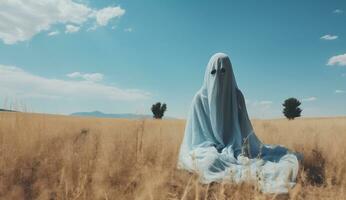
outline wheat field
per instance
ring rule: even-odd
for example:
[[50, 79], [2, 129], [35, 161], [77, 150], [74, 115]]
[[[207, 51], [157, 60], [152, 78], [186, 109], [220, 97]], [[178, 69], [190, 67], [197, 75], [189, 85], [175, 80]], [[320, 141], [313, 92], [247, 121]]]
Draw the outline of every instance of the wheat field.
[[21, 113], [5, 113], [0, 113], [0, 199], [7, 200], [34, 199], [45, 200], [66, 199], [81, 200], [85, 199], [92, 200], [128, 199], [149, 200], [155, 199], [162, 200], [169, 199], [174, 200], [203, 199], [207, 200], [242, 199], [346, 199], [346, 156], [345, 152], [346, 140], [346, 118], [299, 119], [291, 121], [282, 119], [274, 120], [252, 120], [257, 135], [263, 142], [271, 144], [281, 144], [304, 154], [304, 160], [301, 167], [296, 186], [286, 195], [268, 195], [262, 194], [251, 184], [214, 183], [207, 185], [199, 184], [197, 175], [176, 169], [176, 165], [179, 146], [183, 136], [185, 121], [181, 120], [133, 120], [72, 117], [52, 115]]

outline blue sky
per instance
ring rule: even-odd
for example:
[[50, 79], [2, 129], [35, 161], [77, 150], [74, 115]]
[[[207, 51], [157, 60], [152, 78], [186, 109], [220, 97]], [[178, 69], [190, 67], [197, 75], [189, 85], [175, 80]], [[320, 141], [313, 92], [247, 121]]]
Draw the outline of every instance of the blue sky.
[[187, 115], [193, 95], [201, 86], [206, 65], [211, 55], [217, 52], [224, 52], [230, 55], [238, 85], [245, 95], [249, 113], [252, 118], [274, 118], [281, 117], [282, 103], [287, 97], [295, 97], [302, 100], [303, 116], [346, 116], [346, 1], [322, 1], [275, 0], [251, 1], [187, 1], [81, 0], [51, 0], [50, 2], [41, 0], [17, 0], [0, 3], [0, 102], [2, 107], [16, 107], [22, 109], [23, 105], [30, 111], [49, 113], [68, 114], [73, 112], [98, 110], [109, 113], [150, 113], [150, 105], [158, 101], [165, 102], [168, 106], [167, 115], [182, 118]]

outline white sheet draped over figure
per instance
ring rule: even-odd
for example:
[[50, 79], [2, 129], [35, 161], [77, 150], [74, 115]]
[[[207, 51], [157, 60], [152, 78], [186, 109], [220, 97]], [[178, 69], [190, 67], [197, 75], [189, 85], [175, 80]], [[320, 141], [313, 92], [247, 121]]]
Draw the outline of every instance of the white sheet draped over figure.
[[199, 174], [201, 182], [206, 183], [217, 181], [230, 181], [238, 183], [243, 181], [256, 183], [263, 193], [286, 193], [290, 187], [294, 186], [299, 167], [297, 155], [282, 146], [274, 146], [262, 144], [255, 134], [247, 113], [245, 102], [242, 92], [238, 89], [230, 60], [226, 54], [220, 53], [213, 55], [209, 62], [205, 73], [204, 82], [201, 88], [194, 97], [185, 130], [185, 135], [180, 150], [178, 167]]

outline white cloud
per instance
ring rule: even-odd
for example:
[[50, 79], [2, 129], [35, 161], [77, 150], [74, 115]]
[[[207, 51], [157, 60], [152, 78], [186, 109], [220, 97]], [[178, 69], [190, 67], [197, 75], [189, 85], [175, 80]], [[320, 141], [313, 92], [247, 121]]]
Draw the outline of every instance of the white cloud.
[[[277, 116], [278, 113], [276, 113], [277, 110], [273, 108], [274, 107], [274, 102], [269, 100], [260, 100], [262, 101], [254, 100], [248, 100], [247, 106], [249, 114], [251, 117], [260, 118], [268, 118], [272, 117]], [[280, 115], [280, 112], [279, 113]]]
[[110, 20], [114, 18], [119, 17], [125, 14], [125, 10], [120, 7], [107, 7], [100, 10], [96, 11], [95, 11], [93, 15], [96, 17], [96, 21], [99, 26], [105, 26], [108, 24]]
[[303, 98], [302, 101], [304, 102], [308, 102], [317, 100], [317, 98], [315, 97], [306, 97], [308, 98]]
[[252, 106], [258, 109], [265, 110], [269, 109], [272, 106], [273, 102], [271, 101], [265, 100], [261, 100], [263, 101], [252, 101], [251, 106]]
[[47, 34], [49, 36], [54, 36], [60, 34], [60, 32], [58, 31], [52, 31]]
[[345, 91], [343, 90], [335, 90], [335, 93], [340, 94], [341, 93], [345, 93]]
[[91, 8], [79, 1], [67, 0], [4, 0], [0, 1], [0, 2], [0, 39], [6, 44], [14, 44], [18, 42], [30, 40], [35, 35], [43, 31], [49, 31], [55, 24], [72, 24], [76, 26], [80, 26], [84, 23], [90, 20], [95, 20], [95, 23], [104, 25], [108, 24], [109, 20], [119, 17], [126, 12], [120, 6], [114, 7], [109, 7], [98, 10]]
[[331, 66], [334, 65], [342, 66], [346, 66], [346, 52], [345, 54], [334, 56], [329, 59], [327, 63], [327, 65]]
[[344, 13], [343, 12], [343, 10], [339, 9], [335, 9], [333, 12], [333, 13], [338, 14]]
[[125, 28], [124, 31], [127, 32], [132, 32], [134, 30], [131, 28]]
[[80, 29], [80, 27], [78, 26], [76, 26], [69, 24], [67, 25], [66, 25], [65, 29], [65, 33], [74, 33], [79, 31]]
[[72, 78], [79, 78], [89, 81], [95, 82], [102, 81], [104, 76], [103, 74], [99, 73], [86, 73], [76, 72], [72, 72], [74, 73], [70, 73], [66, 75], [67, 77]]
[[58, 99], [96, 99], [116, 101], [119, 100], [127, 101], [132, 100], [141, 100], [150, 98], [150, 94], [144, 91], [133, 89], [123, 89], [113, 86], [90, 81], [80, 80], [66, 80], [50, 78], [35, 75], [25, 71], [17, 67], [0, 65], [0, 94], [4, 96], [13, 96], [23, 98]]
[[323, 36], [319, 39], [326, 40], [334, 40], [338, 38], [338, 36], [336, 35], [332, 35], [328, 34]]
[[266, 101], [260, 101], [259, 104], [262, 105], [270, 105], [274, 102], [270, 101], [264, 100]]
[[95, 25], [90, 27], [87, 29], [88, 32], [93, 31], [95, 31], [98, 27], [99, 26]]

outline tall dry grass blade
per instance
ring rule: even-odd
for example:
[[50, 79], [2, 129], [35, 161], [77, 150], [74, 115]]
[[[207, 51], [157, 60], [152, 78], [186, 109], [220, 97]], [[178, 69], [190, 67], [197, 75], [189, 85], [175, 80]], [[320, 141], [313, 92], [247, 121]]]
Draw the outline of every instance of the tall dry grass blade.
[[190, 176], [190, 177], [187, 184], [186, 185], [184, 189], [183, 195], [182, 196], [180, 200], [184, 200], [186, 198], [187, 194], [189, 191], [190, 184], [193, 178], [193, 176]]
[[204, 200], [207, 200], [208, 198], [209, 191], [210, 185], [210, 183], [209, 183], [206, 188]]
[[199, 188], [199, 184], [198, 180], [194, 180], [195, 184], [195, 200], [199, 200], [200, 199], [199, 196], [199, 191], [200, 193]]

